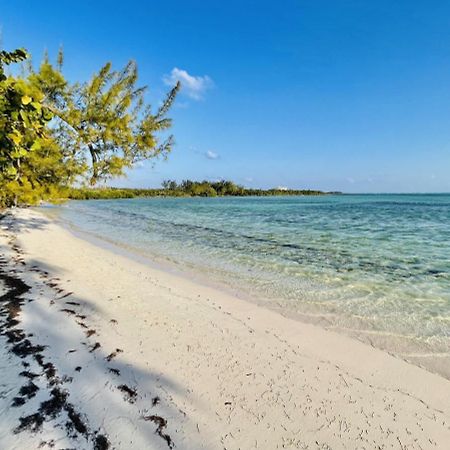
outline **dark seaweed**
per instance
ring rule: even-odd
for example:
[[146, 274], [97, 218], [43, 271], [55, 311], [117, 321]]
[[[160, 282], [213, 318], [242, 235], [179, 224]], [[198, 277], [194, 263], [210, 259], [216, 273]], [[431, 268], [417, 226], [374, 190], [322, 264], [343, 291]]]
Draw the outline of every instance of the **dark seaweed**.
[[158, 434], [167, 444], [170, 449], [174, 448], [174, 443], [169, 435], [164, 433], [164, 431], [167, 426], [167, 420], [159, 416], [155, 415], [151, 415], [149, 416], [144, 416], [143, 419], [147, 421], [151, 421], [157, 425], [156, 434]]

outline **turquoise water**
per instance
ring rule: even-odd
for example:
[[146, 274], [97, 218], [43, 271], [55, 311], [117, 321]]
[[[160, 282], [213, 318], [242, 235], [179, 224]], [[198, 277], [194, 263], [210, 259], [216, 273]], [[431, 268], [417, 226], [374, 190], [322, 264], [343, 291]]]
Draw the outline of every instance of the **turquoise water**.
[[352, 195], [313, 197], [215, 198], [162, 198], [72, 202], [60, 208], [61, 218], [79, 229], [132, 250], [204, 277], [240, 292], [284, 313], [340, 330], [427, 365], [434, 356], [432, 366], [445, 373], [441, 366], [449, 365], [450, 333], [450, 195], [437, 195]]

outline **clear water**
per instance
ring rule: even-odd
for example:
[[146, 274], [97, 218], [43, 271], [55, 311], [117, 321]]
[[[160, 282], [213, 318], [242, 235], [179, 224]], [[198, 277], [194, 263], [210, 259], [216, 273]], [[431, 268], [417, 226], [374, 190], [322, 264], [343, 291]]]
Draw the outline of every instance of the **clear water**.
[[311, 197], [221, 198], [161, 198], [72, 202], [60, 208], [61, 218], [79, 229], [156, 259], [168, 261], [182, 269], [197, 273], [222, 283], [288, 315], [294, 315], [352, 335], [450, 376], [450, 195], [354, 195]]

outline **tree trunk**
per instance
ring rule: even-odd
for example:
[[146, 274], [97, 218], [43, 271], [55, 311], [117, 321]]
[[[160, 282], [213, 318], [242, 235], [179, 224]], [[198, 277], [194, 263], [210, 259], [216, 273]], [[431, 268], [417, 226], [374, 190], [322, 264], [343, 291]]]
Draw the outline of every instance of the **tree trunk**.
[[89, 143], [88, 146], [90, 153], [92, 161], [92, 175], [90, 181], [91, 186], [95, 185], [98, 176], [97, 165], [97, 160], [98, 160], [95, 148], [94, 148], [93, 144]]

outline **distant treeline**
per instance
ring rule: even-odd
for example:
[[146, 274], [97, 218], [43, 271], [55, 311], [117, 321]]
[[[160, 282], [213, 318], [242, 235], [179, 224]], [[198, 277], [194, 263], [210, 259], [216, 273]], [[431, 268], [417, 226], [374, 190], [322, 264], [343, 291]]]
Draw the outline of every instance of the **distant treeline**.
[[317, 190], [297, 190], [281, 188], [275, 188], [266, 190], [245, 188], [230, 181], [216, 181], [218, 182], [185, 180], [178, 184], [175, 180], [167, 180], [162, 183], [162, 188], [150, 189], [116, 188], [112, 187], [98, 188], [74, 188], [70, 190], [69, 198], [78, 200], [95, 199], [109, 199], [164, 196], [179, 197], [205, 197], [228, 196], [269, 196], [292, 195], [315, 195], [336, 194], [336, 192], [325, 192]]

